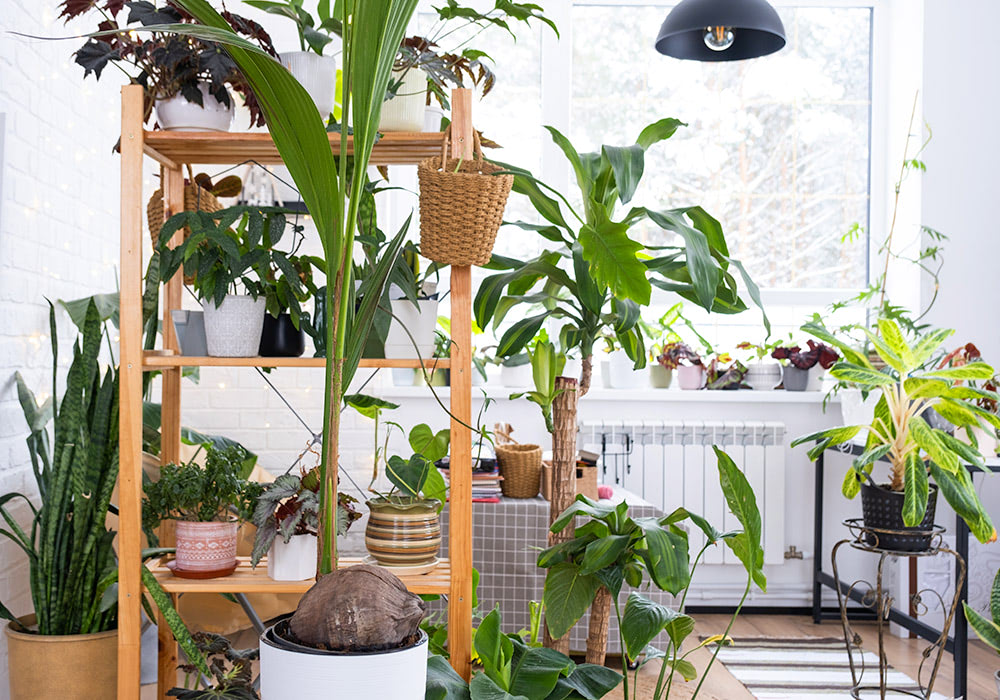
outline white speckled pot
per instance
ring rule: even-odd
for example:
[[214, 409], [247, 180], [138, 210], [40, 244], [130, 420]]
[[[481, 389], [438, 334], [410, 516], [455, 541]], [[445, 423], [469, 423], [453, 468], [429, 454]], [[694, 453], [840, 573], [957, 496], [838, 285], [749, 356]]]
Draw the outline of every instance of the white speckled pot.
[[204, 320], [208, 355], [218, 357], [248, 357], [257, 356], [263, 327], [266, 300], [262, 296], [256, 299], [243, 295], [227, 295], [220, 306], [216, 307], [211, 300], [204, 304]]

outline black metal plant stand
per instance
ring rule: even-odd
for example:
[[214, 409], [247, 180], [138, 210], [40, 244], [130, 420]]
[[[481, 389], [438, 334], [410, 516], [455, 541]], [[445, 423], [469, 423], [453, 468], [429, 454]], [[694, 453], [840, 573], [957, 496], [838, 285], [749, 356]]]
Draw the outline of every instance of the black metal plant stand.
[[[878, 545], [880, 537], [913, 533], [865, 527], [860, 517], [843, 521], [851, 536], [836, 543], [831, 554], [834, 580], [840, 582], [836, 557], [842, 546], [879, 555], [875, 585], [861, 579], [847, 585], [845, 590], [840, 586], [836, 587], [841, 620], [852, 677], [851, 698], [860, 699], [862, 691], [879, 691], [882, 700], [889, 694], [929, 700], [940, 668], [941, 659], [948, 643], [948, 633], [961, 599], [966, 573], [965, 560], [959, 553], [947, 547], [943, 542], [944, 527], [933, 526], [931, 543], [927, 550], [918, 552], [905, 552], [883, 549]], [[950, 606], [946, 606], [943, 596], [933, 589], [918, 590], [911, 598], [915, 606], [927, 608], [922, 601], [923, 596], [935, 596], [943, 609], [947, 609], [947, 616], [940, 632], [923, 651], [915, 686], [905, 688], [889, 686], [887, 682], [888, 665], [884, 641], [894, 601], [891, 594], [883, 588], [883, 575], [886, 559], [891, 556], [911, 558], [948, 554], [956, 559], [956, 587]], [[853, 599], [875, 612], [878, 640], [878, 684], [865, 680], [866, 668], [860, 635], [853, 630], [848, 612], [848, 604]]]

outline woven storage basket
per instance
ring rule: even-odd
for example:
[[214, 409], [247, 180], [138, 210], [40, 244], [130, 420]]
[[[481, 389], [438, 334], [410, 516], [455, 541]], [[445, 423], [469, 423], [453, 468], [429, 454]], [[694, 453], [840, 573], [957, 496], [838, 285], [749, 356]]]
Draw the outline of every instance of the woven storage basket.
[[422, 255], [438, 263], [458, 265], [483, 265], [489, 261], [498, 229], [502, 222], [505, 207], [513, 182], [513, 175], [494, 175], [504, 169], [484, 161], [478, 134], [474, 134], [474, 158], [470, 160], [448, 157], [448, 147], [451, 133], [450, 128], [445, 132], [441, 157], [428, 158], [418, 165], [420, 197], [420, 246]]
[[[205, 211], [211, 213], [221, 210], [222, 206], [213, 194], [192, 181], [184, 186], [184, 211]], [[162, 189], [157, 189], [151, 197], [147, 205], [147, 221], [154, 250], [158, 247], [159, 240], [159, 233], [164, 221], [164, 206]], [[191, 233], [186, 226], [184, 230], [185, 238]]]
[[538, 495], [541, 483], [542, 461], [542, 450], [540, 446], [531, 444], [516, 444], [512, 445], [497, 445], [495, 449], [499, 463], [500, 471], [502, 476], [501, 487], [504, 496], [511, 498], [532, 498]]

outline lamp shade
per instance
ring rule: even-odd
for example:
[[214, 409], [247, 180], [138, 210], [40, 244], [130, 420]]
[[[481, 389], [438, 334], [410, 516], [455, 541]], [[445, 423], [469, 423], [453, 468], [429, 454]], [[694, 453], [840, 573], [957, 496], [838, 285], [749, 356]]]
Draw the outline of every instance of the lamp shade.
[[[728, 61], [748, 59], [771, 54], [781, 49], [786, 43], [785, 30], [778, 14], [766, 0], [682, 0], [668, 15], [660, 28], [655, 47], [660, 53], [677, 58], [704, 61]], [[724, 49], [711, 49], [705, 41], [706, 30], [713, 27], [725, 28], [732, 31], [731, 45]]]

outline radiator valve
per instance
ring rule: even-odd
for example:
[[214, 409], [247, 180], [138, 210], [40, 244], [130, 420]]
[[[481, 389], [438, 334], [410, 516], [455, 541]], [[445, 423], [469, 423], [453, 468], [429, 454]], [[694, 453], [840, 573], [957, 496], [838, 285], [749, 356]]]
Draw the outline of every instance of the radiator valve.
[[804, 553], [796, 548], [797, 547], [793, 545], [789, 546], [788, 550], [784, 552], [784, 559], [804, 559]]

